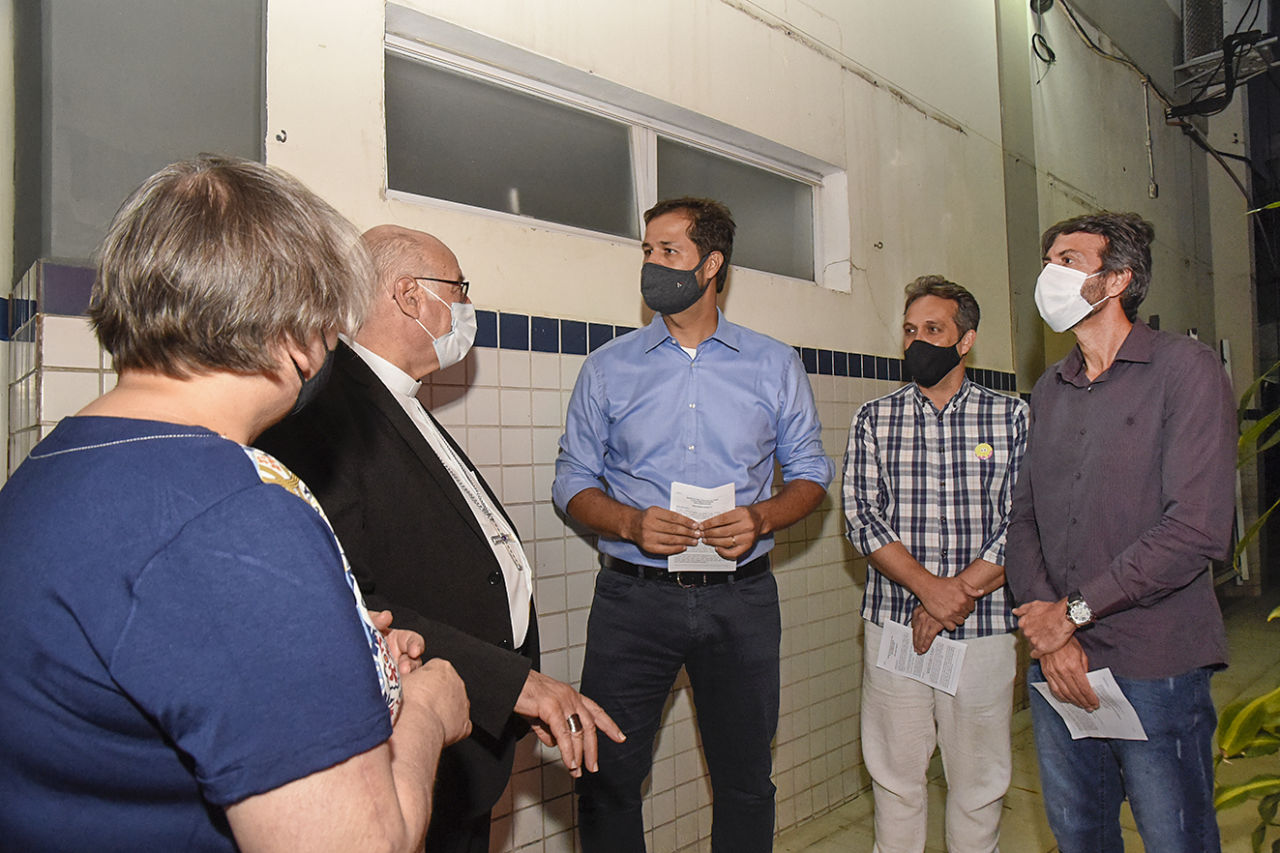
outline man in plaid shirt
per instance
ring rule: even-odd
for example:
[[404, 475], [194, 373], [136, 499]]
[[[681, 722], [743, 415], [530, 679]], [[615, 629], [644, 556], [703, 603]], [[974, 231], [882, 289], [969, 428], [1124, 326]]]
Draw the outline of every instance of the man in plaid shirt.
[[[935, 745], [940, 745], [948, 783], [946, 834], [948, 850], [975, 853], [997, 850], [1001, 803], [1010, 779], [1010, 715], [1016, 660], [1013, 619], [1004, 583], [1004, 545], [1013, 487], [1026, 442], [1028, 409], [1022, 400], [986, 390], [965, 378], [965, 357], [974, 345], [981, 311], [968, 290], [939, 276], [923, 276], [907, 286], [903, 328], [904, 362], [911, 384], [861, 406], [852, 423], [845, 460], [843, 488], [849, 540], [869, 561], [863, 606], [865, 646], [861, 712], [863, 756], [874, 785], [876, 851], [880, 853], [920, 853], [926, 841], [926, 773]], [[885, 620], [910, 626], [915, 653], [925, 654], [939, 635], [966, 644], [962, 669], [955, 695], [876, 666]]]

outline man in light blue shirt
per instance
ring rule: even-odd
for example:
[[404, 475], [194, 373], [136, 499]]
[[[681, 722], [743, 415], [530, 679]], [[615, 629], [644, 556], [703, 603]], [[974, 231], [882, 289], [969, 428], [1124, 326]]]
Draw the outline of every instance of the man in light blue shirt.
[[[644, 852], [641, 786], [651, 767], [653, 744], [668, 693], [682, 665], [689, 674], [713, 790], [712, 850], [737, 853], [771, 850], [775, 816], [770, 746], [778, 720], [780, 619], [776, 584], [768, 566], [774, 532], [801, 520], [821, 502], [835, 470], [823, 450], [811, 388], [793, 348], [723, 319], [715, 301], [727, 278], [735, 225], [726, 207], [712, 200], [685, 198], [661, 202], [645, 214], [641, 292], [656, 316], [648, 326], [611, 341], [586, 359], [569, 405], [553, 491], [556, 506], [598, 534], [602, 565], [588, 627], [582, 685], [629, 736], [623, 744], [600, 743], [599, 772], [579, 781], [579, 824], [583, 853]], [[732, 486], [734, 508], [698, 522], [670, 508], [673, 482], [701, 488]], [[715, 549], [728, 571], [668, 571], [668, 558], [700, 544]], [[781, 466], [783, 485], [773, 492], [774, 460]]]

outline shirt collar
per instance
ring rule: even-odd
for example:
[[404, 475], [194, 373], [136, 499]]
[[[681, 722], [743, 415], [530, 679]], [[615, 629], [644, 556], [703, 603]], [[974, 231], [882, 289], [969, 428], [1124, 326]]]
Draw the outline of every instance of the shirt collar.
[[[965, 376], [960, 387], [938, 414], [944, 413], [948, 410], [962, 406], [970, 393], [973, 383]], [[918, 408], [924, 411], [932, 410], [937, 411], [932, 402], [926, 397], [918, 384], [913, 381], [909, 386]]]
[[422, 383], [416, 380], [394, 364], [353, 340], [348, 345], [366, 364], [386, 387], [395, 395], [415, 399]]
[[[1116, 354], [1114, 362], [1124, 361], [1139, 363], [1150, 363], [1157, 336], [1156, 332], [1139, 319], [1135, 319], [1129, 332]], [[1089, 380], [1085, 376], [1086, 366], [1078, 342], [1059, 364], [1057, 372], [1063, 380], [1077, 385], [1088, 384]]]
[[[741, 327], [726, 320], [721, 310], [717, 307], [717, 328], [707, 340], [716, 340], [735, 351], [742, 351], [742, 331]], [[669, 339], [674, 340], [666, 326], [662, 314], [656, 314], [648, 325], [637, 333], [641, 335], [642, 347], [644, 352], [650, 351]]]

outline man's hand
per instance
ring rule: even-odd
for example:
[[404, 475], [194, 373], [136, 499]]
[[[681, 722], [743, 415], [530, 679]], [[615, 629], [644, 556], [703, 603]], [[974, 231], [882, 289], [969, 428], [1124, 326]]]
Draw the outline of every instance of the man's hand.
[[985, 595], [983, 590], [975, 589], [962, 577], [931, 577], [921, 590], [914, 590], [928, 614], [941, 623], [948, 630], [953, 630], [964, 622], [974, 608], [976, 599]]
[[425, 650], [425, 642], [421, 635], [414, 631], [390, 628], [393, 616], [390, 610], [375, 611], [369, 610], [368, 614], [375, 628], [386, 638], [389, 652], [402, 676], [422, 666], [422, 655]]
[[1012, 612], [1018, 619], [1018, 627], [1030, 644], [1033, 658], [1038, 659], [1061, 648], [1074, 634], [1076, 627], [1067, 617], [1067, 604], [1065, 598], [1053, 603], [1040, 600], [1032, 601], [1015, 608]]
[[464, 684], [452, 665], [445, 659], [433, 658], [405, 676], [402, 681], [405, 702], [419, 704], [440, 723], [444, 746], [451, 745], [469, 736], [472, 727], [469, 716], [469, 703]]
[[754, 505], [736, 507], [729, 511], [708, 519], [701, 524], [701, 533], [702, 541], [714, 547], [721, 557], [734, 560], [751, 551], [762, 532], [763, 518]]
[[[579, 693], [571, 686], [531, 669], [513, 710], [529, 721], [537, 737], [547, 746], [557, 746], [566, 766], [573, 777], [581, 777], [583, 767], [592, 772], [598, 771], [597, 729], [619, 744], [625, 740], [625, 735], [614, 722], [595, 702]], [[581, 732], [570, 732], [568, 718], [577, 715], [581, 725]]]
[[682, 552], [698, 543], [699, 528], [695, 521], [673, 511], [654, 506], [634, 511], [623, 531], [623, 536], [648, 554], [669, 555]]
[[922, 605], [918, 605], [913, 612], [911, 620], [913, 643], [913, 647], [916, 653], [923, 655], [929, 650], [935, 637], [945, 628], [942, 623], [932, 617]]
[[1077, 638], [1072, 637], [1061, 647], [1055, 651], [1040, 656], [1040, 664], [1051, 691], [1058, 699], [1075, 705], [1089, 711], [1095, 711], [1099, 706], [1099, 701], [1087, 678], [1088, 666], [1087, 656]]

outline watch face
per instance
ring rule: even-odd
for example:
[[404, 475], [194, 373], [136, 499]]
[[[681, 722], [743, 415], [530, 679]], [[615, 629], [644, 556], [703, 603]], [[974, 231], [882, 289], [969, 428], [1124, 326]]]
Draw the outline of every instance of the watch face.
[[1088, 623], [1092, 618], [1092, 614], [1091, 610], [1085, 601], [1081, 599], [1068, 602], [1068, 617], [1075, 625], [1082, 625]]

